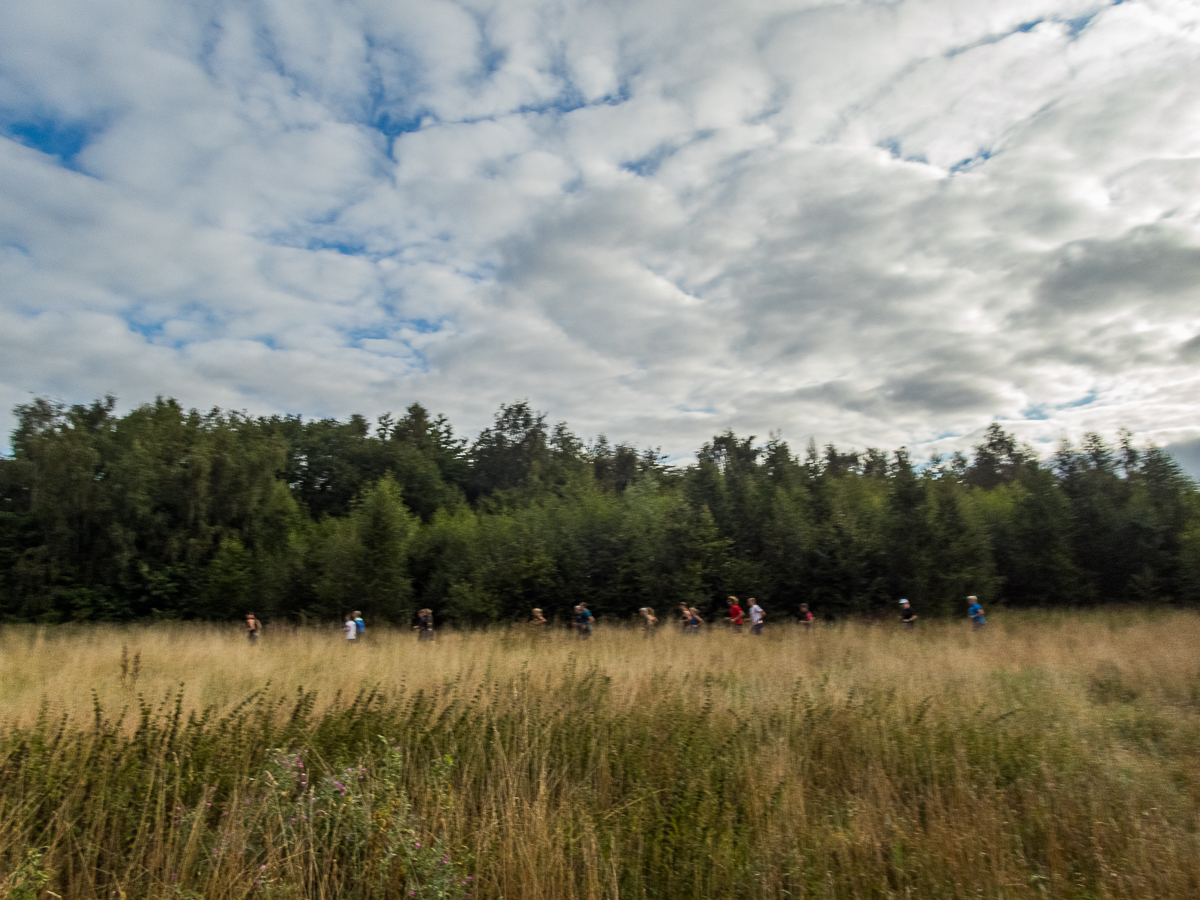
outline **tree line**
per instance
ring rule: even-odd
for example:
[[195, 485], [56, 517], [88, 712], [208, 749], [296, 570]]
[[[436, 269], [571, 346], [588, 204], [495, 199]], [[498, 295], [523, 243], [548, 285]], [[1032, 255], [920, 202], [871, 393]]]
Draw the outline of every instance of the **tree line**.
[[589, 444], [522, 402], [504, 405], [473, 443], [456, 435], [448, 420], [414, 404], [398, 417], [323, 419], [190, 410], [162, 397], [119, 416], [112, 397], [72, 407], [41, 398], [17, 407], [11, 457], [0, 459], [0, 621], [116, 621], [153, 618], [228, 620], [252, 610], [263, 619], [332, 620], [359, 608], [372, 620], [407, 624], [420, 606], [432, 608], [440, 621], [475, 627], [522, 619], [536, 606], [562, 621], [582, 601], [600, 618], [633, 616], [642, 605], [665, 610], [683, 602], [710, 612], [729, 594], [757, 597], [777, 621], [805, 602], [824, 617], [892, 612], [898, 597], [908, 597], [926, 615], [960, 614], [967, 593], [991, 605], [1058, 606], [1104, 602], [1193, 603], [1200, 599], [1200, 494], [1168, 453], [1154, 446], [1137, 448], [1126, 431], [1114, 447], [1095, 433], [1043, 460], [994, 423], [970, 457], [958, 454], [917, 467], [906, 450], [849, 452], [811, 442], [801, 455], [775, 436], [764, 443], [726, 431], [705, 444], [687, 467], [667, 466], [658, 451], [597, 438]]

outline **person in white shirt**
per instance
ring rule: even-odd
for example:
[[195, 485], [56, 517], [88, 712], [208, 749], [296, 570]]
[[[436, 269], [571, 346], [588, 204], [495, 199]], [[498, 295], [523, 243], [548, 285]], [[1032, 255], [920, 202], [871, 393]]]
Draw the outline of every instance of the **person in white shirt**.
[[354, 641], [357, 636], [357, 626], [352, 616], [346, 615], [343, 629], [345, 636], [348, 641]]
[[751, 606], [749, 612], [750, 613], [751, 625], [750, 633], [753, 635], [762, 635], [765, 613], [755, 598], [750, 598]]

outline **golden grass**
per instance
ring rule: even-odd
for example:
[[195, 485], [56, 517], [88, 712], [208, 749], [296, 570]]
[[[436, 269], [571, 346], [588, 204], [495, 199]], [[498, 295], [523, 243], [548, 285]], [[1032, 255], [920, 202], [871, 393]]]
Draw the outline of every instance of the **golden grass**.
[[591, 641], [580, 642], [567, 630], [550, 631], [537, 640], [521, 628], [489, 632], [443, 632], [433, 644], [419, 644], [411, 632], [373, 627], [364, 641], [346, 642], [337, 627], [322, 629], [275, 626], [253, 647], [237, 627], [202, 625], [110, 626], [9, 626], [0, 633], [0, 717], [8, 724], [29, 723], [46, 702], [53, 713], [90, 717], [94, 690], [107, 710], [119, 709], [138, 693], [158, 699], [185, 685], [185, 711], [214, 706], [221, 712], [268, 684], [285, 693], [300, 687], [317, 691], [324, 703], [374, 687], [432, 691], [453, 682], [462, 690], [523, 675], [538, 683], [554, 680], [567, 664], [594, 666], [613, 681], [612, 702], [633, 707], [654, 694], [655, 679], [728, 675], [739, 685], [718, 700], [725, 707], [770, 703], [793, 694], [797, 679], [823, 678], [833, 695], [883, 685], [917, 699], [953, 692], [958, 701], [985, 700], [993, 691], [992, 674], [1038, 670], [1068, 697], [1086, 707], [1092, 676], [1115, 666], [1125, 686], [1139, 695], [1171, 704], [1194, 689], [1200, 666], [1200, 618], [1193, 614], [1127, 611], [1077, 615], [1032, 613], [1010, 615], [975, 634], [966, 623], [924, 623], [910, 634], [884, 624], [851, 622], [804, 632], [794, 625], [774, 626], [759, 638], [710, 625], [700, 637], [683, 636], [673, 624], [663, 623], [652, 641], [632, 627], [598, 627]]
[[[363, 691], [378, 687], [387, 707], [344, 726], [335, 740], [318, 729], [296, 740], [331, 757], [338, 752], [365, 754], [370, 768], [376, 731], [395, 746], [403, 790], [427, 831], [474, 854], [479, 898], [689, 897], [1200, 897], [1200, 618], [1189, 612], [1117, 611], [1086, 614], [1000, 613], [978, 634], [965, 622], [923, 622], [910, 634], [891, 624], [853, 622], [806, 632], [778, 624], [759, 639], [713, 627], [687, 638], [668, 622], [651, 641], [634, 628], [598, 627], [592, 641], [579, 642], [568, 632], [443, 633], [434, 644], [419, 644], [412, 633], [376, 628], [351, 646], [336, 629], [271, 627], [255, 647], [236, 629], [210, 626], [6, 628], [0, 636], [0, 714], [8, 731], [31, 728], [45, 710], [83, 724], [93, 717], [93, 691], [109, 714], [146, 697], [156, 703], [184, 686], [183, 711], [230, 710], [256, 690], [292, 696], [299, 687], [318, 693], [314, 721], [333, 721]], [[352, 881], [328, 881], [314, 850], [279, 855], [268, 840], [260, 858], [279, 868], [281, 896], [381, 896]], [[28, 847], [51, 846], [64, 897], [98, 896], [64, 874], [71, 855], [52, 831], [0, 830], [0, 858], [14, 859]], [[164, 849], [119, 883], [130, 896], [176, 896], [164, 873], [179, 863]], [[204, 896], [250, 897], [253, 882], [197, 871], [195, 884]], [[451, 781], [437, 765], [447, 755], [454, 759]]]

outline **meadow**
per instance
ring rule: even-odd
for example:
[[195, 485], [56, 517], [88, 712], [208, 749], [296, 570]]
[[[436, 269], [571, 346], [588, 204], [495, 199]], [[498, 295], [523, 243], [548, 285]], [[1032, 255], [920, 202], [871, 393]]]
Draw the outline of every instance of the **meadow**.
[[667, 623], [651, 641], [632, 628], [603, 627], [585, 644], [560, 631], [534, 636], [521, 629], [441, 634], [433, 644], [419, 644], [410, 632], [376, 629], [350, 647], [336, 629], [270, 627], [253, 648], [235, 628], [199, 625], [6, 627], [0, 632], [0, 895], [15, 898], [539, 898], [1193, 898], [1200, 895], [1200, 620], [1192, 612], [1141, 609], [1078, 613], [1002, 612], [979, 634], [963, 622], [924, 622], [911, 634], [887, 623], [851, 622], [814, 629], [776, 625], [759, 639], [716, 628], [689, 638]]

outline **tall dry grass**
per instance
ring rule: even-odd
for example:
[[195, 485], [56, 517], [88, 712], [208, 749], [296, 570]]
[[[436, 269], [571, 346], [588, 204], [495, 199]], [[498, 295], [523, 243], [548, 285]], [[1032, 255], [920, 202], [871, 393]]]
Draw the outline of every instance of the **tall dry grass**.
[[761, 638], [722, 632], [687, 638], [665, 624], [653, 641], [630, 629], [601, 629], [585, 644], [564, 633], [537, 638], [522, 631], [445, 635], [429, 646], [407, 633], [374, 630], [353, 646], [330, 630], [271, 628], [254, 648], [235, 630], [211, 627], [8, 628], [0, 637], [0, 855], [12, 890], [50, 890], [63, 897], [136, 896], [347, 896], [608, 897], [1200, 897], [1200, 781], [1194, 759], [1200, 744], [1200, 621], [1190, 613], [1004, 614], [978, 634], [962, 623], [924, 623], [913, 633], [859, 622], [813, 631], [776, 627]]

